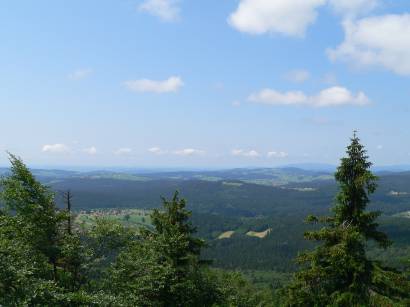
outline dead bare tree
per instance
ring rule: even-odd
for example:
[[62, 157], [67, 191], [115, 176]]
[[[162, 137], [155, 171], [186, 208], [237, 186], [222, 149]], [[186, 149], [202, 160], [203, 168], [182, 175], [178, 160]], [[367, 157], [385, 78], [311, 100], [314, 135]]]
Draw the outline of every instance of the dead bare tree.
[[65, 191], [63, 194], [64, 201], [66, 205], [66, 209], [68, 213], [67, 222], [67, 231], [71, 236], [72, 230], [72, 226], [71, 215], [72, 217], [71, 210], [71, 206], [72, 194], [70, 190]]

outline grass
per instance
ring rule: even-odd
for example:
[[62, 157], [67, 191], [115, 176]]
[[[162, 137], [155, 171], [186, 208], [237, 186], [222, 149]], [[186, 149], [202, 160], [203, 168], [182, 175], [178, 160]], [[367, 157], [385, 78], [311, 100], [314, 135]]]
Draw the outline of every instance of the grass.
[[232, 237], [235, 233], [237, 233], [248, 236], [252, 237], [256, 237], [262, 239], [266, 237], [271, 231], [273, 229], [269, 228], [261, 232], [253, 231], [249, 231], [238, 228], [240, 229], [235, 230], [237, 231], [231, 230], [220, 233], [217, 239], [228, 239]]
[[260, 232], [250, 231], [246, 233], [247, 236], [251, 236], [260, 238], [264, 238], [270, 233], [272, 229], [270, 228], [269, 228], [264, 231]]
[[99, 210], [97, 209], [87, 212], [81, 212], [77, 214], [75, 221], [78, 225], [81, 225], [87, 227], [91, 227], [95, 224], [95, 220], [99, 218], [103, 218], [119, 222], [125, 226], [130, 227], [150, 227], [151, 225], [150, 211], [141, 209], [103, 209]]
[[410, 211], [405, 211], [407, 212], [403, 212], [395, 214], [394, 216], [397, 217], [410, 218]]
[[231, 236], [236, 232], [234, 231], [227, 231], [225, 232], [224, 232], [218, 236], [218, 239], [225, 239], [233, 237]]

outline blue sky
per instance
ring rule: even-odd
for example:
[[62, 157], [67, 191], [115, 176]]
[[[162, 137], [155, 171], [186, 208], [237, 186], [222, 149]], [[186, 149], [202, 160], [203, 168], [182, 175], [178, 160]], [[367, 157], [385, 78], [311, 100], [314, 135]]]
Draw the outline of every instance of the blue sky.
[[206, 1], [170, 0], [121, 0], [21, 1], [0, 2], [0, 152], [0, 165], [7, 165], [6, 150], [18, 154], [31, 165], [53, 166], [206, 167], [273, 166], [299, 162], [337, 163], [353, 131], [357, 129], [373, 160], [378, 165], [410, 163], [410, 87], [410, 3], [405, 0], [213, 0]]

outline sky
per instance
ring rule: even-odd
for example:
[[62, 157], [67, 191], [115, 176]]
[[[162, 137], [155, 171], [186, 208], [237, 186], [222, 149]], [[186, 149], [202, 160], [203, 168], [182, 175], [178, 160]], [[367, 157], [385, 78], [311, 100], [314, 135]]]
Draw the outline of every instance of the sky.
[[39, 1], [7, 0], [0, 3], [0, 165], [7, 165], [7, 150], [20, 156], [31, 166], [207, 167], [212, 168], [227, 167], [276, 166], [294, 163], [338, 163], [355, 129], [367, 148], [372, 161], [377, 165], [410, 164], [410, 2], [406, 0], [102, 0]]

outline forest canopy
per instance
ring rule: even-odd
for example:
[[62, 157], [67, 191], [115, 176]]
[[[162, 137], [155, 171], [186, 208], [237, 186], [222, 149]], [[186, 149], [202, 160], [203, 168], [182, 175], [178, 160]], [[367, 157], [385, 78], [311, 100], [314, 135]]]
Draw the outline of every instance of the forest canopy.
[[[373, 242], [383, 249], [389, 248], [391, 242], [378, 225], [379, 212], [366, 210], [377, 187], [377, 177], [370, 171], [371, 165], [365, 150], [355, 134], [335, 174], [339, 189], [331, 215], [320, 217], [309, 215], [307, 221], [313, 225], [312, 231], [306, 228], [305, 239], [315, 243], [304, 245], [307, 251], [300, 254], [297, 260], [299, 265], [291, 269], [298, 269], [290, 283], [280, 284], [274, 287], [256, 287], [239, 272], [214, 268], [212, 260], [204, 257], [208, 243], [199, 237], [185, 199], [180, 198], [178, 191], [169, 199], [162, 198], [162, 207], [152, 211], [149, 216], [150, 227], [129, 227], [115, 220], [99, 217], [86, 228], [74, 222], [74, 213], [71, 209], [71, 193], [64, 193], [65, 208], [58, 207], [51, 189], [38, 181], [20, 158], [10, 154], [11, 172], [1, 179], [0, 244], [0, 305], [7, 306], [279, 306], [407, 306], [410, 302], [410, 290], [409, 275], [369, 257], [367, 250], [368, 242]], [[269, 236], [270, 224], [259, 224], [259, 228], [250, 233]], [[229, 225], [236, 225], [236, 220], [222, 220]], [[221, 249], [225, 245], [221, 239]], [[237, 237], [238, 245], [242, 239]], [[212, 229], [212, 221], [208, 227]]]

